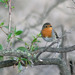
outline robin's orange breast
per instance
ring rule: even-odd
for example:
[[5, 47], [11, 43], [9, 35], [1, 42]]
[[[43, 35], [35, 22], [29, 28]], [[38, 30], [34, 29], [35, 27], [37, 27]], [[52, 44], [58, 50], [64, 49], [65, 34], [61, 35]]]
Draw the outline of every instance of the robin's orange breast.
[[48, 27], [50, 28], [45, 28], [41, 31], [42, 37], [50, 37], [48, 38], [52, 37], [52, 27]]

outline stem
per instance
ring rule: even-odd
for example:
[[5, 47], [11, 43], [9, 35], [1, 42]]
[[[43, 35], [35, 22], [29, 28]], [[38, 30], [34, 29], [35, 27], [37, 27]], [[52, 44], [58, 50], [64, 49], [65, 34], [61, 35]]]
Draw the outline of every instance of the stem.
[[9, 34], [5, 32], [2, 28], [1, 26], [1, 30], [7, 35]]
[[9, 0], [9, 34], [11, 31], [11, 0]]
[[[9, 0], [8, 7], [9, 5], [9, 25], [8, 23], [9, 27], [9, 35], [11, 32], [11, 0]], [[7, 48], [9, 51], [10, 47], [10, 43], [9, 41]]]

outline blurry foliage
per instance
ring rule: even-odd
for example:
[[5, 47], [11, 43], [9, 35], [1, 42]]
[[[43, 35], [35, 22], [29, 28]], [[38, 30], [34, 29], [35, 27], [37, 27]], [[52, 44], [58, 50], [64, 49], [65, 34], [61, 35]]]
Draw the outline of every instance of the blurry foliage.
[[6, 8], [8, 7], [8, 0], [0, 0], [0, 2], [4, 3]]
[[[23, 52], [26, 52], [28, 56], [28, 58], [20, 58], [16, 57], [16, 62], [17, 60], [18, 64], [19, 73], [22, 69], [22, 64], [20, 63], [24, 63], [26, 68], [28, 64], [29, 65], [32, 65], [31, 58], [30, 59], [31, 56], [35, 57], [37, 55], [35, 54], [32, 55], [32, 52], [38, 50], [38, 46], [37, 43], [40, 43], [40, 40], [37, 39], [41, 37], [41, 34], [39, 34], [35, 36], [32, 36], [33, 39], [29, 45], [26, 41], [24, 45], [26, 46], [21, 46], [16, 49], [17, 50], [19, 50]], [[19, 38], [19, 34], [20, 35], [24, 32], [21, 30], [17, 30], [15, 26], [15, 28], [11, 27], [11, 32], [6, 34], [7, 33], [3, 30], [2, 30], [7, 36], [7, 40], [8, 44], [9, 42], [14, 43], [11, 41], [13, 38], [18, 40], [20, 41], [23, 41], [23, 39]], [[5, 26], [4, 22], [1, 22], [0, 25], [0, 29], [4, 28], [3, 27], [7, 29], [8, 31], [9, 27], [10, 26]], [[0, 43], [0, 50], [3, 50], [3, 47]], [[3, 58], [3, 56], [0, 56], [0, 60], [4, 59]], [[15, 59], [13, 57], [10, 59]], [[12, 47], [12, 44], [11, 45]]]
[[[35, 57], [37, 55], [35, 54], [32, 55], [32, 52], [37, 50], [38, 48], [37, 42], [38, 43], [40, 43], [40, 40], [37, 39], [42, 36], [40, 35], [42, 34], [38, 34], [35, 38], [35, 36], [31, 36], [33, 37], [33, 39], [29, 45], [26, 41], [25, 44], [25, 46], [21, 46], [15, 49], [18, 51], [19, 50], [23, 52], [26, 52], [28, 56], [28, 58], [14, 57], [10, 57], [11, 60], [15, 60], [18, 62], [18, 65], [19, 73], [22, 69], [22, 64], [26, 65], [25, 66], [26, 68], [28, 64], [29, 65], [31, 66], [33, 63], [31, 59], [31, 56]], [[3, 28], [7, 28], [5, 29], [9, 30], [9, 26], [7, 26], [3, 23], [5, 22], [1, 22], [0, 24], [0, 28], [7, 36], [7, 41], [6, 41], [9, 45], [10, 43], [11, 48], [13, 43], [11, 40], [14, 38], [16, 40], [23, 41], [24, 43], [23, 39], [22, 39], [18, 36], [20, 35], [24, 32], [21, 30], [17, 30], [15, 26], [15, 28], [11, 27], [11, 32], [9, 33], [4, 31]], [[9, 1], [7, 0], [0, 0], [0, 2], [4, 3], [6, 8], [10, 7], [9, 6]], [[3, 47], [1, 43], [0, 46], [0, 51], [3, 50]], [[0, 60], [3, 60], [3, 56], [0, 56]], [[14, 8], [14, 6], [11, 6], [11, 8]], [[17, 59], [15, 59], [15, 58], [16, 58]]]
[[[4, 3], [6, 8], [8, 8], [8, 0], [0, 0], [0, 2]], [[11, 6], [11, 8], [16, 8], [13, 6]]]

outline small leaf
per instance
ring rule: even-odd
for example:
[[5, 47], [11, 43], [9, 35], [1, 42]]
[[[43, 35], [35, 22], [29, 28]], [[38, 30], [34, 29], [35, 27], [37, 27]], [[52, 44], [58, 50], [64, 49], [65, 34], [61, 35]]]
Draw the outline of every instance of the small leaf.
[[25, 45], [28, 46], [30, 45], [25, 42]]
[[18, 69], [20, 73], [22, 70], [22, 66], [20, 62], [18, 64]]
[[12, 33], [11, 33], [8, 35], [7, 42], [9, 42], [11, 37]]
[[4, 0], [0, 0], [0, 2], [3, 2], [4, 4]]
[[41, 33], [40, 33], [36, 35], [38, 36], [36, 37], [41, 37]]
[[3, 60], [3, 56], [0, 56], [0, 60]]
[[27, 61], [27, 59], [26, 58], [22, 58], [23, 61]]
[[23, 41], [21, 38], [17, 38], [18, 40]]
[[34, 38], [32, 42], [32, 43], [37, 42], [37, 38]]
[[9, 0], [4, 0], [7, 2]]
[[27, 51], [27, 48], [23, 47], [18, 47], [17, 50], [20, 50], [24, 52]]
[[15, 8], [13, 5], [11, 8]]
[[1, 3], [3, 1], [1, 0], [0, 0]]
[[32, 50], [30, 51], [34, 51], [34, 46], [32, 45], [30, 49]]
[[33, 36], [34, 39], [37, 37]]
[[5, 7], [8, 8], [8, 6], [9, 5], [5, 4]]
[[19, 35], [23, 33], [24, 32], [20, 30], [16, 32], [15, 35]]
[[34, 48], [35, 51], [38, 50], [38, 46]]
[[[3, 50], [3, 47], [0, 43], [0, 50]], [[0, 56], [0, 60], [3, 60], [3, 56]]]
[[4, 23], [3, 21], [0, 25], [0, 27], [4, 25]]
[[3, 50], [3, 47], [0, 43], [0, 50]]
[[29, 45], [26, 43], [25, 41], [25, 45]]

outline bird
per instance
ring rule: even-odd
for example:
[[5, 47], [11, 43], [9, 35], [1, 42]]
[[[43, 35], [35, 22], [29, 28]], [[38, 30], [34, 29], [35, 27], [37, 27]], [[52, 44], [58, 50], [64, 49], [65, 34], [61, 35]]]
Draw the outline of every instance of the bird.
[[48, 23], [46, 23], [42, 26], [41, 35], [42, 37], [45, 41], [50, 42], [54, 41], [54, 40], [59, 38], [57, 33], [53, 28], [51, 24], [47, 22]]

